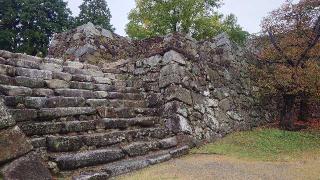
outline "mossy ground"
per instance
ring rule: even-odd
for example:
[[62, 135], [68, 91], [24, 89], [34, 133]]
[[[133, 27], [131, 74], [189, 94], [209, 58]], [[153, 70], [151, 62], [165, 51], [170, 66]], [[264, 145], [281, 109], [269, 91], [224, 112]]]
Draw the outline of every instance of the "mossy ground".
[[256, 129], [256, 130], [244, 132], [237, 132], [213, 143], [205, 145], [197, 149], [193, 149], [190, 155], [184, 157], [146, 168], [140, 171], [128, 174], [115, 178], [123, 180], [151, 180], [174, 179], [189, 180], [197, 179], [201, 180], [214, 179], [235, 179], [239, 180], [256, 179], [283, 179], [281, 180], [303, 179], [320, 180], [320, 130], [313, 131], [291, 132], [283, 131], [276, 129]]
[[193, 149], [191, 153], [196, 153], [215, 154], [231, 156], [241, 158], [256, 160], [270, 161], [293, 160], [298, 160], [301, 156], [316, 155], [320, 155], [320, 132], [316, 131], [308, 131], [294, 132], [284, 131], [276, 129], [257, 129], [252, 131], [240, 132], [234, 133], [214, 143], [206, 145], [197, 149]]

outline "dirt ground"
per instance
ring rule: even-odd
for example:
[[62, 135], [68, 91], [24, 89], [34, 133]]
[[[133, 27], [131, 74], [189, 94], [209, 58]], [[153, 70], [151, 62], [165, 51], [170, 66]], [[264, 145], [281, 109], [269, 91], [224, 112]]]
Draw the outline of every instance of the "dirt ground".
[[239, 159], [231, 157], [216, 155], [194, 154], [177, 159], [174, 159], [170, 161], [144, 169], [140, 171], [125, 175], [117, 178], [123, 180], [169, 180], [173, 179], [182, 180], [208, 180], [214, 179], [221, 180], [219, 179], [228, 180], [320, 180], [320, 157], [304, 158], [300, 158], [303, 160], [286, 162], [270, 162], [247, 160]]

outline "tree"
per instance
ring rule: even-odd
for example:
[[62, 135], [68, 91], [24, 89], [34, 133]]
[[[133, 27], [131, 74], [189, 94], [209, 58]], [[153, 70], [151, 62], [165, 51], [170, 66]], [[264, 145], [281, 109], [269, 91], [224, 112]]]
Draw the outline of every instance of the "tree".
[[8, 50], [14, 52], [23, 52], [31, 55], [46, 54], [49, 42], [54, 33], [61, 32], [67, 30], [71, 20], [71, 11], [66, 8], [67, 4], [61, 0], [0, 0], [0, 49]]
[[114, 31], [114, 29], [110, 22], [111, 17], [112, 17], [106, 1], [104, 0], [84, 0], [84, 1], [80, 6], [80, 13], [77, 19], [78, 23], [78, 25], [87, 24], [85, 23], [91, 22], [96, 25], [99, 25], [104, 28], [109, 30]]
[[242, 29], [237, 23], [236, 17], [234, 15], [230, 15], [224, 18], [223, 16], [215, 11], [221, 4], [220, 0], [136, 0], [136, 7], [129, 14], [129, 22], [127, 25], [126, 31], [129, 36], [134, 39], [141, 39], [178, 32], [190, 35], [199, 40], [213, 37], [225, 31], [235, 40], [239, 43], [243, 43], [248, 33], [242, 30]]
[[[294, 126], [293, 122], [294, 108], [297, 97], [301, 97], [304, 101], [306, 97], [315, 99], [320, 97], [320, 44], [319, 40], [320, 36], [320, 2], [317, 0], [301, 0], [296, 5], [291, 1], [287, 1], [282, 7], [271, 12], [269, 16], [264, 19], [262, 23], [262, 28], [266, 38], [259, 38], [263, 45], [257, 56], [261, 61], [263, 65], [257, 68], [258, 78], [259, 83], [263, 89], [265, 94], [277, 94], [282, 96], [283, 103], [280, 115], [280, 127], [287, 130], [293, 130]], [[305, 102], [300, 105], [305, 106]], [[300, 110], [304, 111], [305, 107]]]

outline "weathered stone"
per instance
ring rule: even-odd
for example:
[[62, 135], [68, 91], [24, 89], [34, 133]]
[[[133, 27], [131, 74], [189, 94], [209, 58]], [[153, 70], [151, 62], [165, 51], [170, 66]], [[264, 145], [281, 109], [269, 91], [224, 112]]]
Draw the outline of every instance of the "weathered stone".
[[163, 139], [159, 141], [160, 145], [161, 148], [165, 148], [165, 149], [173, 147], [177, 145], [178, 144], [177, 139], [176, 137], [170, 137], [172, 138]]
[[160, 163], [167, 161], [171, 159], [171, 157], [170, 153], [164, 153], [160, 154], [152, 155], [148, 157], [147, 156], [147, 160], [150, 165], [152, 165]]
[[55, 91], [58, 95], [66, 97], [77, 97], [90, 98], [94, 98], [96, 97], [96, 93], [92, 91], [88, 90], [69, 89], [56, 89]]
[[16, 71], [15, 67], [7, 65], [0, 64], [0, 74], [5, 75], [14, 76], [16, 75]]
[[33, 88], [42, 88], [46, 85], [45, 84], [44, 80], [36, 78], [31, 78], [22, 76], [18, 76], [14, 79], [16, 80], [16, 84], [19, 86], [21, 86]]
[[27, 68], [34, 69], [39, 69], [39, 61], [31, 61], [20, 58], [13, 58], [11, 59], [10, 59], [6, 62], [8, 62], [8, 65], [10, 65], [14, 66]]
[[229, 99], [227, 98], [224, 99], [219, 102], [219, 106], [224, 112], [225, 110], [225, 112], [230, 110], [231, 108], [231, 103]]
[[25, 157], [22, 157], [5, 166], [2, 171], [2, 174], [4, 179], [20, 180], [24, 179], [33, 180], [49, 180], [53, 179], [49, 170], [46, 166], [44, 162], [42, 162], [41, 158], [35, 155], [31, 154]]
[[57, 162], [60, 169], [66, 170], [70, 170], [75, 169], [81, 167], [90, 166], [107, 163], [110, 162], [120, 159], [124, 157], [124, 155], [120, 149], [104, 149], [100, 150], [97, 150], [79, 153], [61, 156], [56, 159]]
[[153, 56], [145, 59], [143, 62], [144, 64], [152, 68], [153, 67], [157, 66], [162, 60], [162, 57], [159, 55], [155, 56]]
[[73, 61], [67, 61], [66, 60], [65, 65], [73, 68], [82, 69], [84, 68], [84, 64], [79, 62]]
[[31, 139], [31, 143], [34, 148], [37, 148], [46, 147], [46, 138], [42, 137], [40, 138], [35, 138]]
[[80, 57], [84, 55], [85, 54], [89, 54], [95, 51], [96, 49], [95, 47], [89, 44], [84, 44], [86, 45], [82, 46], [75, 51], [74, 54], [76, 57]]
[[1, 148], [0, 155], [0, 164], [21, 156], [27, 153], [32, 150], [32, 146], [30, 142], [25, 136], [19, 128], [19, 127], [16, 126], [10, 129], [0, 131], [0, 150]]
[[24, 104], [25, 102], [25, 97], [23, 96], [3, 96], [4, 101], [5, 105], [11, 107], [15, 107], [21, 104]]
[[92, 82], [93, 80], [92, 76], [88, 75], [73, 75], [72, 78], [73, 81], [88, 82]]
[[189, 146], [185, 145], [187, 146], [183, 146], [181, 147], [170, 151], [171, 156], [174, 158], [187, 154], [189, 151]]
[[93, 81], [97, 84], [110, 84], [111, 86], [112, 82], [110, 78], [102, 77], [93, 77]]
[[106, 98], [107, 98], [109, 94], [107, 93], [109, 92], [101, 91], [95, 91], [95, 94], [96, 98], [101, 98], [99, 99]]
[[39, 113], [39, 118], [43, 118], [45, 117], [50, 118], [54, 118], [61, 117], [78, 115], [91, 114], [95, 113], [97, 111], [93, 108], [87, 107], [67, 107], [65, 108], [46, 108], [40, 109], [38, 115]]
[[0, 98], [0, 130], [15, 125], [16, 122], [15, 121], [4, 105], [4, 102], [2, 98]]
[[32, 95], [35, 96], [49, 97], [54, 95], [54, 91], [50, 89], [40, 88], [38, 89], [33, 89], [32, 91]]
[[58, 107], [80, 107], [85, 105], [85, 99], [82, 97], [52, 97], [48, 99], [47, 103], [47, 107], [51, 108]]
[[104, 73], [103, 72], [99, 70], [100, 71], [93, 69], [87, 69], [86, 71], [88, 74], [89, 75], [97, 77], [104, 77]]
[[124, 147], [123, 148], [124, 152], [128, 154], [128, 155], [132, 157], [135, 156], [139, 156], [147, 154], [148, 152], [149, 151], [154, 149], [157, 148], [158, 145], [156, 143], [150, 142], [136, 142]]
[[76, 180], [101, 180], [108, 179], [110, 178], [110, 174], [106, 172], [100, 172], [96, 173], [84, 173], [78, 176], [73, 176], [73, 178], [71, 179]]
[[16, 120], [14, 121], [20, 122], [25, 121], [29, 121], [33, 120], [37, 118], [37, 111], [34, 109], [9, 109], [9, 113], [11, 113], [12, 117]]
[[48, 88], [52, 89], [56, 89], [69, 88], [70, 85], [69, 82], [63, 80], [53, 79], [51, 80], [47, 80], [45, 81]]
[[51, 71], [41, 70], [32, 69], [20, 68], [16, 68], [16, 74], [20, 76], [24, 76], [32, 78], [37, 78], [46, 80], [47, 79], [52, 79], [52, 73]]
[[177, 100], [183, 102], [187, 104], [192, 105], [192, 100], [190, 91], [182, 87], [178, 86], [171, 86], [167, 88], [165, 94], [165, 99], [168, 101]]
[[66, 81], [70, 81], [72, 79], [72, 75], [68, 73], [59, 72], [55, 72], [54, 70], [53, 75], [53, 79], [58, 79]]
[[71, 81], [70, 84], [70, 88], [75, 89], [81, 89], [92, 90], [94, 89], [94, 85], [93, 83], [83, 82]]
[[92, 107], [104, 106], [108, 106], [110, 104], [109, 100], [105, 99], [89, 99], [85, 102], [88, 104]]
[[45, 97], [26, 97], [25, 100], [25, 104], [27, 108], [32, 108], [39, 109], [45, 107], [46, 107], [47, 101], [48, 99]]
[[15, 79], [14, 78], [9, 76], [3, 75], [0, 74], [0, 84], [11, 85], [15, 85]]
[[0, 85], [0, 92], [4, 94], [4, 95], [13, 96], [30, 96], [32, 93], [32, 89], [26, 87], [18, 86], [14, 86]]
[[61, 152], [76, 151], [80, 149], [83, 145], [83, 144], [80, 137], [79, 136], [65, 137], [60, 137], [51, 136], [47, 137], [47, 146], [50, 151], [55, 152]]
[[171, 51], [168, 52], [164, 54], [163, 58], [163, 62], [166, 63], [172, 63], [173, 61], [183, 65], [187, 64], [186, 63], [185, 59], [181, 54], [176, 52], [176, 51], [171, 50]]
[[126, 136], [126, 132], [116, 131], [115, 132], [99, 134], [95, 134], [84, 136], [82, 137], [82, 141], [85, 145], [90, 146], [98, 146], [100, 147], [113, 145], [124, 141], [127, 137]]
[[148, 166], [149, 165], [147, 161], [148, 160], [142, 159], [130, 159], [126, 160], [109, 164], [103, 167], [103, 170], [107, 172], [113, 176], [115, 176], [126, 173], [136, 170], [141, 169]]
[[40, 67], [39, 65], [40, 70], [46, 70], [56, 72], [61, 72], [63, 69], [62, 65], [61, 65], [54, 63], [42, 63], [41, 65], [40, 63]]

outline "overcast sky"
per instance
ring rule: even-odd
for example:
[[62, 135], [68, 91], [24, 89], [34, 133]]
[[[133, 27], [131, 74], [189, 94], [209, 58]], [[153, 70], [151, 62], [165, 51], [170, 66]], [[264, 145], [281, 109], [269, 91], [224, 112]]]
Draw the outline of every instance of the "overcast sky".
[[[264, 17], [271, 11], [281, 6], [281, 4], [286, 0], [224, 0], [224, 4], [220, 10], [222, 13], [227, 14], [232, 13], [236, 15], [238, 19], [238, 22], [243, 28], [251, 33], [255, 33], [260, 31], [260, 23], [263, 17]], [[111, 22], [116, 29], [116, 33], [124, 36], [126, 35], [125, 30], [125, 25], [128, 23], [127, 16], [129, 12], [135, 5], [135, 0], [107, 0], [107, 2], [111, 11], [112, 17]], [[78, 15], [79, 10], [78, 6], [83, 2], [80, 0], [66, 0], [70, 9], [71, 9], [74, 15]]]

